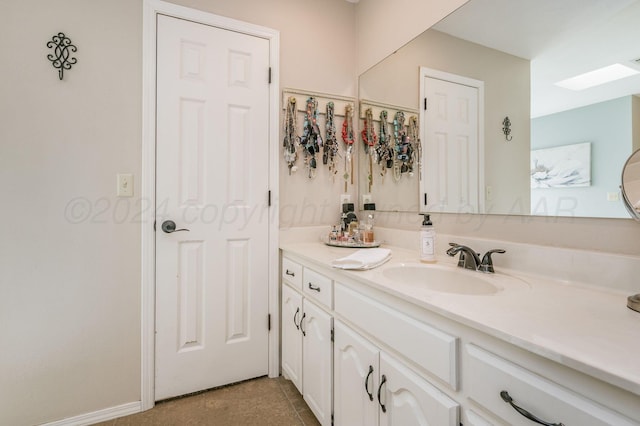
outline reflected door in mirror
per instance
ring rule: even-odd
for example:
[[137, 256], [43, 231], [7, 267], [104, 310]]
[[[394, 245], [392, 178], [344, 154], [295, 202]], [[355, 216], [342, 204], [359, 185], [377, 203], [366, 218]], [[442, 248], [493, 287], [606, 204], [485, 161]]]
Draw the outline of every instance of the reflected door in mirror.
[[480, 141], [479, 136], [479, 88], [468, 85], [466, 79], [451, 75], [433, 77], [429, 71], [424, 68], [422, 78], [422, 91], [426, 99], [426, 111], [423, 111], [422, 139], [423, 147], [423, 173], [420, 187], [422, 210], [452, 213], [482, 213], [482, 200], [480, 196], [482, 185], [482, 171], [479, 166]]

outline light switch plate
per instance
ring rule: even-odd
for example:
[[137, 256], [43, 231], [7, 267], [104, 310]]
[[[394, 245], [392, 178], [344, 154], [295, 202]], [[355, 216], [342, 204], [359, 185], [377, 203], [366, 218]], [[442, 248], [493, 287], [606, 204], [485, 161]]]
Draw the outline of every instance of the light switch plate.
[[117, 174], [117, 197], [133, 197], [133, 174]]

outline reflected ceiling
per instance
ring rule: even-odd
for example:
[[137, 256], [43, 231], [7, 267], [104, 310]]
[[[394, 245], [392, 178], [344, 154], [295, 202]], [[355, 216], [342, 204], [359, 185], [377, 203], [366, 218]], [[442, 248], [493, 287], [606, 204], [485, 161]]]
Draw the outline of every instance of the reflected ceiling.
[[439, 31], [520, 57], [531, 60], [531, 115], [536, 117], [640, 92], [640, 76], [630, 77], [578, 92], [558, 87], [553, 84], [576, 75], [616, 63], [620, 63], [640, 70], [640, 65], [633, 60], [640, 58], [640, 0], [472, 0], [432, 28]]

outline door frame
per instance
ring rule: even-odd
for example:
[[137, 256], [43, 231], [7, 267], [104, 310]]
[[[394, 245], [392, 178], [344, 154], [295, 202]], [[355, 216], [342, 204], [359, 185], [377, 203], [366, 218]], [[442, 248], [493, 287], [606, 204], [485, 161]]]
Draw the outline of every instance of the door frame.
[[[426, 97], [426, 89], [424, 81], [426, 77], [442, 80], [478, 89], [478, 190], [478, 213], [485, 213], [485, 175], [484, 156], [485, 120], [484, 81], [474, 79], [422, 66], [419, 69], [419, 91], [421, 103]], [[422, 143], [425, 143], [422, 132], [426, 129], [426, 120], [425, 107], [420, 108], [420, 134]], [[420, 211], [424, 210], [423, 201], [419, 199]], [[421, 167], [424, 167], [424, 165], [421, 158]], [[425, 176], [423, 168], [422, 176]], [[422, 190], [419, 196], [422, 197]], [[424, 144], [422, 150], [424, 153]]]
[[269, 43], [269, 58], [271, 69], [271, 83], [269, 89], [269, 185], [271, 196], [271, 204], [268, 217], [269, 237], [268, 270], [268, 305], [272, 326], [269, 333], [268, 364], [268, 375], [276, 378], [279, 374], [279, 311], [278, 307], [279, 209], [278, 152], [279, 124], [279, 31], [159, 0], [143, 0], [142, 81], [142, 157], [141, 202], [142, 239], [141, 266], [141, 407], [143, 411], [152, 408], [155, 404], [155, 253], [156, 158], [156, 53], [157, 15], [161, 14], [267, 39]]

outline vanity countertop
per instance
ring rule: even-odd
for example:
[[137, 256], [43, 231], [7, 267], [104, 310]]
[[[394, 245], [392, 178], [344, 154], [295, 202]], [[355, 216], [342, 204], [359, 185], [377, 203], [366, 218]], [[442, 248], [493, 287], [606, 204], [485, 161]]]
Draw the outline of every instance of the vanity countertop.
[[[502, 340], [636, 394], [640, 396], [640, 314], [625, 307], [627, 295], [617, 291], [557, 281], [544, 277], [503, 270], [496, 264], [497, 273], [519, 277], [528, 283], [530, 288], [523, 290], [503, 291], [490, 295], [465, 295], [434, 292], [413, 285], [387, 279], [382, 274], [383, 269], [406, 263], [419, 263], [417, 253], [407, 249], [385, 246], [392, 250], [392, 259], [380, 267], [365, 271], [339, 270], [350, 279], [360, 282]], [[331, 260], [351, 255], [356, 249], [330, 247], [318, 242], [281, 244], [281, 249], [317, 266], [331, 269]], [[438, 264], [456, 268], [456, 258], [440, 258]], [[462, 273], [481, 274], [478, 272], [461, 270]]]

